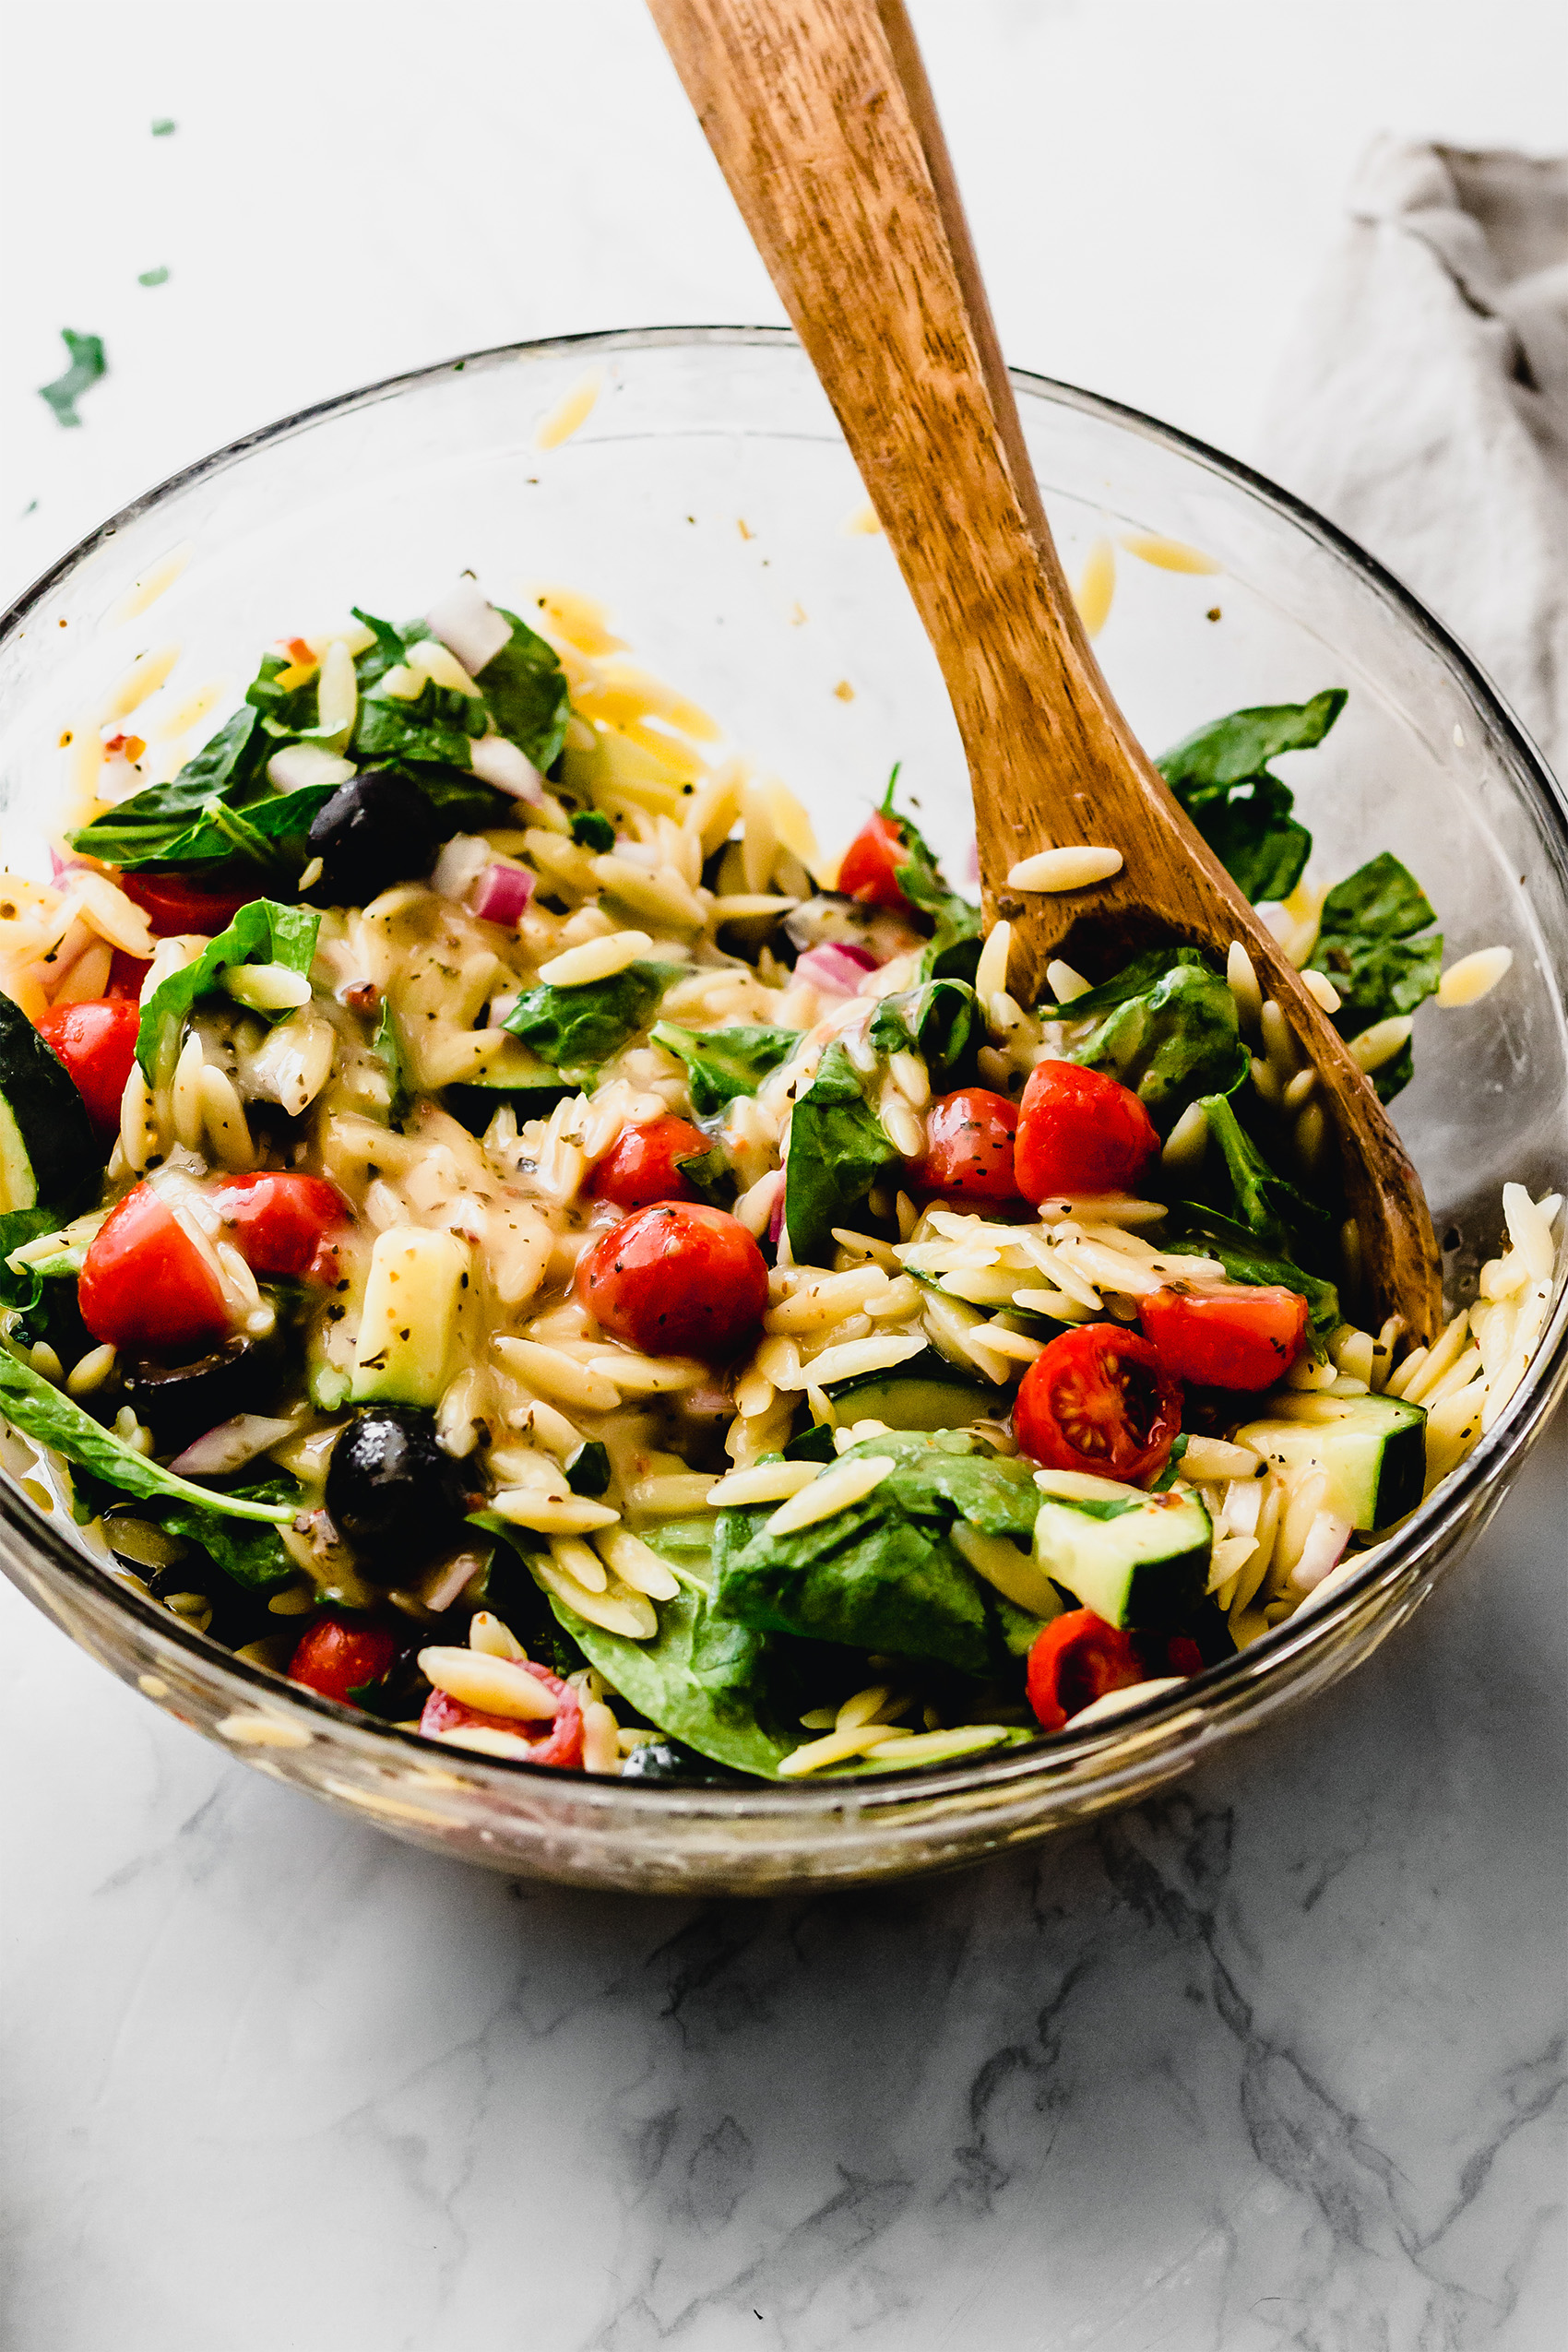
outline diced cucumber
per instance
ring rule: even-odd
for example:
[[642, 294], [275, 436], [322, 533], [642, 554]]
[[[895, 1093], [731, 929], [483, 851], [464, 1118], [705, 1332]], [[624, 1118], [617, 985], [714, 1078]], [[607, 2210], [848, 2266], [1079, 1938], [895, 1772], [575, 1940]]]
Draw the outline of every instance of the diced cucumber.
[[1123, 1502], [1086, 1498], [1075, 1503], [1044, 1496], [1035, 1526], [1034, 1549], [1037, 1564], [1080, 1603], [1114, 1625], [1169, 1629], [1182, 1625], [1201, 1604], [1206, 1586], [1213, 1538], [1209, 1515], [1195, 1493], [1171, 1491], [1145, 1494]]
[[1361, 1532], [1374, 1532], [1402, 1518], [1420, 1502], [1425, 1480], [1425, 1411], [1421, 1407], [1382, 1395], [1333, 1399], [1310, 1393], [1291, 1399], [1278, 1417], [1259, 1419], [1236, 1431], [1236, 1442], [1252, 1447], [1281, 1471], [1323, 1468], [1328, 1479], [1324, 1508]]
[[460, 1301], [469, 1281], [469, 1249], [451, 1233], [401, 1225], [379, 1233], [374, 1246], [366, 1285], [350, 1395], [354, 1402], [381, 1401], [429, 1407], [441, 1397]]
[[82, 1099], [67, 1071], [12, 999], [0, 993], [0, 1214], [63, 1203], [76, 1196], [104, 1162]]
[[831, 1384], [826, 1393], [836, 1407], [839, 1427], [848, 1428], [863, 1420], [877, 1420], [892, 1430], [926, 1431], [966, 1427], [980, 1418], [995, 1413], [1004, 1399], [1001, 1392], [967, 1379], [934, 1348], [929, 1348], [888, 1371], [866, 1373]]

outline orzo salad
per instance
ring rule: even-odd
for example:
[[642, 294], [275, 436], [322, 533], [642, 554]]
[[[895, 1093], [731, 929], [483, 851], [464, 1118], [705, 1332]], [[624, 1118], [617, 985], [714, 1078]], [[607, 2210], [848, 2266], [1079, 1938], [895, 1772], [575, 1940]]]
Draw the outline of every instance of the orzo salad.
[[[545, 591], [523, 621], [465, 579], [410, 626], [371, 618], [272, 646], [239, 709], [176, 774], [158, 779], [135, 736], [109, 740], [94, 806], [59, 845], [52, 883], [6, 872], [0, 898], [0, 1392], [14, 1470], [69, 1511], [111, 1572], [251, 1663], [427, 1740], [541, 1765], [669, 1780], [896, 1772], [1079, 1729], [1195, 1676], [1332, 1589], [1460, 1463], [1516, 1387], [1549, 1313], [1560, 1198], [1505, 1188], [1500, 1251], [1434, 1345], [1360, 1324], [1360, 1241], [1339, 1197], [1317, 1084], [1239, 944], [1225, 969], [1180, 944], [1091, 977], [1054, 963], [1039, 1004], [1009, 993], [1009, 940], [947, 883], [894, 783], [841, 855], [825, 857], [790, 791], [714, 751], [714, 722], [636, 666], [586, 599]], [[1270, 760], [1323, 740], [1345, 696], [1219, 718], [1165, 756], [1163, 772], [1387, 1099], [1410, 1075], [1412, 1016], [1428, 996], [1459, 1008], [1507, 977], [1503, 949], [1450, 966], [1419, 882], [1389, 854], [1326, 887], [1307, 877], [1311, 842]]]

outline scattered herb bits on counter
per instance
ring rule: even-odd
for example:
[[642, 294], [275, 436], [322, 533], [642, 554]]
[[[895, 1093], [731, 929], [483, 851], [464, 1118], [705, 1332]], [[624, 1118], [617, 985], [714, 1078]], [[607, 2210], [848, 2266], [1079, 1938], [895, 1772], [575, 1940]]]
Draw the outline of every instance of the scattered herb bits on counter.
[[[1008, 993], [1009, 937], [952, 889], [892, 782], [835, 865], [790, 792], [710, 754], [713, 723], [623, 659], [587, 600], [554, 592], [528, 622], [463, 581], [411, 625], [375, 619], [269, 647], [241, 706], [184, 767], [93, 809], [61, 845], [52, 884], [6, 873], [0, 921], [0, 1410], [129, 1579], [196, 1633], [344, 1707], [484, 1756], [667, 1783], [897, 1772], [1084, 1729], [1198, 1675], [1344, 1575], [1465, 1456], [1519, 1381], [1549, 1312], [1560, 1201], [1505, 1188], [1506, 1247], [1433, 1347], [1356, 1324], [1359, 1263], [1309, 1070], [1239, 945], [1223, 971], [1181, 944], [1089, 976], [1054, 963], [1034, 1004]], [[1328, 889], [1308, 878], [1311, 839], [1270, 760], [1321, 742], [1346, 698], [1338, 689], [1202, 727], [1161, 766], [1387, 1098], [1410, 1076], [1413, 1015], [1429, 995], [1463, 1008], [1507, 976], [1506, 954], [1475, 950], [1443, 981], [1435, 913], [1405, 867], [1384, 854]]]

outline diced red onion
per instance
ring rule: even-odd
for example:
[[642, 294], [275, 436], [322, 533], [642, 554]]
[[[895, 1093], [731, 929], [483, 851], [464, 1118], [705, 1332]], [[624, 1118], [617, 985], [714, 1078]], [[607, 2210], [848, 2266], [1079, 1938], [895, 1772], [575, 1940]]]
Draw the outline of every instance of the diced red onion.
[[767, 1229], [768, 1244], [776, 1248], [783, 1232], [786, 1203], [786, 1187], [784, 1182], [780, 1181], [775, 1197]]
[[980, 878], [980, 860], [977, 841], [970, 842], [965, 854], [965, 871], [967, 878], [971, 885], [978, 885]]
[[857, 993], [866, 974], [878, 968], [878, 959], [870, 951], [857, 946], [831, 943], [813, 948], [797, 959], [795, 978], [805, 980], [826, 993], [851, 996]]
[[517, 925], [535, 892], [536, 879], [531, 871], [502, 863], [490, 863], [481, 873], [469, 901], [472, 912], [481, 919], [509, 926]]

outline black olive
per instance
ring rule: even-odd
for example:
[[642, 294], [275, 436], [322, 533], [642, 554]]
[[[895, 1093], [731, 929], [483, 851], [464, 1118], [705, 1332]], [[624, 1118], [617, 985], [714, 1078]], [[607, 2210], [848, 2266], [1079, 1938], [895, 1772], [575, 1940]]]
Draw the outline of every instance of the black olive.
[[355, 1552], [358, 1563], [379, 1582], [402, 1584], [410, 1572], [461, 1536], [462, 1484], [458, 1467], [437, 1445], [434, 1415], [425, 1408], [387, 1405], [362, 1409], [347, 1426], [333, 1447], [326, 1486], [326, 1508], [336, 1527]]
[[438, 828], [432, 804], [413, 780], [397, 769], [371, 770], [344, 784], [320, 809], [309, 831], [309, 849], [323, 861], [323, 873], [308, 896], [325, 904], [364, 906], [394, 883], [426, 874], [435, 854]]
[[178, 1453], [202, 1433], [242, 1413], [266, 1410], [276, 1399], [281, 1348], [276, 1334], [261, 1340], [237, 1335], [209, 1354], [186, 1364], [171, 1366], [147, 1359], [131, 1359], [123, 1364], [123, 1399], [151, 1430], [158, 1453]]
[[634, 1747], [623, 1764], [621, 1778], [667, 1782], [676, 1781], [713, 1786], [729, 1784], [742, 1777], [673, 1740], [660, 1738]]

